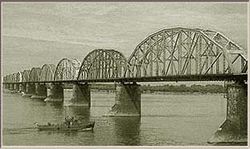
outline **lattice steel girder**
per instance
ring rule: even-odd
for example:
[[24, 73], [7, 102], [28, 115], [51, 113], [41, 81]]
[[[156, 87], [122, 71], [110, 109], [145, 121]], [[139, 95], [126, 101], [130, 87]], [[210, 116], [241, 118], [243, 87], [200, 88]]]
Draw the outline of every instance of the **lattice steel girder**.
[[40, 79], [41, 68], [37, 68], [33, 67], [30, 72], [29, 75], [29, 81], [39, 81]]
[[43, 81], [47, 81], [54, 80], [55, 69], [56, 69], [55, 65], [53, 64], [44, 64], [42, 67], [41, 73], [40, 76], [40, 80]]
[[125, 57], [119, 52], [112, 49], [96, 49], [89, 53], [84, 59], [81, 65], [80, 70], [78, 75], [78, 79], [102, 79], [109, 78], [124, 77], [125, 72], [127, 69], [127, 61]]
[[[151, 35], [142, 41], [135, 49], [130, 57], [128, 61], [129, 69], [125, 76], [130, 77], [153, 76], [172, 75], [209, 74], [213, 74], [236, 73], [246, 72], [247, 68], [247, 61], [243, 54], [242, 48], [237, 45], [221, 34], [212, 31], [199, 29], [177, 28], [168, 29], [162, 30]], [[240, 61], [240, 69], [236, 63]], [[221, 36], [220, 39], [218, 38], [219, 34]]]
[[77, 75], [79, 71], [80, 66], [80, 62], [76, 59], [72, 59], [64, 58], [61, 60], [60, 60], [56, 67], [54, 76], [54, 80], [73, 80], [77, 78]]
[[41, 80], [45, 81], [50, 80], [63, 80], [86, 79], [104, 79], [128, 77], [143, 77], [162, 76], [185, 75], [229, 74], [235, 74], [246, 73], [248, 69], [247, 60], [245, 56], [246, 50], [245, 50], [222, 34], [214, 31], [198, 29], [181, 28], [175, 28], [165, 29], [155, 33], [147, 37], [139, 44], [137, 46], [128, 60], [118, 51], [107, 49], [98, 49], [91, 52], [85, 57], [81, 65], [79, 61], [65, 58], [58, 63], [56, 69], [54, 65], [43, 65], [42, 69], [38, 68], [8, 75], [3, 78], [5, 82], [23, 82]]
[[16, 78], [16, 82], [22, 82], [22, 80], [23, 72], [18, 72]]
[[10, 81], [13, 82], [17, 82], [17, 73], [14, 73], [10, 75]]
[[30, 70], [24, 70], [23, 73], [22, 77], [22, 81], [25, 82], [29, 81], [29, 78]]

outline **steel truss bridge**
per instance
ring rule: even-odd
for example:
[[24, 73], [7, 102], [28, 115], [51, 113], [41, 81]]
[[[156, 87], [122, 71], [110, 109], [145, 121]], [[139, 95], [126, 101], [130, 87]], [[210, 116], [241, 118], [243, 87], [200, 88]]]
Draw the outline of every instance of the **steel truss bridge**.
[[176, 28], [164, 29], [155, 33], [150, 35], [137, 45], [135, 49], [128, 59], [120, 52], [112, 49], [96, 49], [89, 53], [81, 62], [75, 59], [62, 58], [57, 65], [51, 64], [45, 64], [40, 68], [35, 67], [30, 70], [26, 70], [8, 75], [3, 78], [3, 84], [34, 83], [41, 83], [92, 82], [145, 82], [168, 81], [204, 81], [247, 80], [247, 59], [244, 53], [247, 52], [234, 42], [219, 32], [208, 30], [199, 29], [181, 28]]

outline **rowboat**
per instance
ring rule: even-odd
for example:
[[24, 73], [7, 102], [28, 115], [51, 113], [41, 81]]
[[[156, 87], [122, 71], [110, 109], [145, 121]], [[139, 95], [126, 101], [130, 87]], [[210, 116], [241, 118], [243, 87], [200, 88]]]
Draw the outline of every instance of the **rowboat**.
[[76, 122], [78, 123], [67, 123], [57, 124], [53, 124], [49, 123], [45, 125], [41, 125], [37, 123], [35, 123], [36, 127], [39, 131], [89, 131], [93, 130], [95, 123], [96, 122], [90, 122], [86, 124], [87, 123], [83, 124], [85, 123], [80, 123]]

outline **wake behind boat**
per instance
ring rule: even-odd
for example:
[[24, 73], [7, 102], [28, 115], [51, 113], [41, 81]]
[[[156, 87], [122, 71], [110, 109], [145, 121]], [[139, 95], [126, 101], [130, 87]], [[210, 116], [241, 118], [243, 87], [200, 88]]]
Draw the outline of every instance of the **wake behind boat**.
[[95, 123], [96, 122], [90, 122], [86, 124], [86, 123], [79, 122], [78, 120], [74, 120], [73, 116], [72, 118], [69, 119], [65, 118], [65, 122], [61, 124], [53, 124], [49, 123], [45, 125], [41, 125], [37, 123], [35, 123], [37, 129], [41, 131], [89, 131], [93, 130]]

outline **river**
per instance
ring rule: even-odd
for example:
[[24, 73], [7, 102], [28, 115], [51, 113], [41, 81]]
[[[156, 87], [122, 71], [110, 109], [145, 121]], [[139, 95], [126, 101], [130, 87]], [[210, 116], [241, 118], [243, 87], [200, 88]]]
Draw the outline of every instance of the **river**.
[[[15, 145], [35, 146], [40, 145], [45, 146], [49, 145], [52, 146], [56, 145], [61, 146], [87, 146], [126, 145], [154, 146], [181, 145], [208, 145], [207, 141], [224, 121], [226, 116], [226, 100], [222, 94], [177, 93], [142, 94], [141, 101], [141, 118], [135, 117], [104, 117], [103, 115], [108, 112], [114, 103], [114, 93], [100, 92], [91, 92], [91, 108], [79, 107], [69, 107], [64, 105], [71, 96], [71, 91], [65, 91], [65, 103], [46, 103], [41, 100], [21, 97], [21, 94], [12, 94], [8, 91], [4, 91], [3, 96], [3, 145], [10, 146]], [[93, 132], [77, 132], [71, 133], [38, 131], [32, 127], [34, 122], [43, 123], [51, 122], [58, 123], [64, 120], [65, 115], [75, 116], [84, 121], [94, 120], [96, 124]]]

